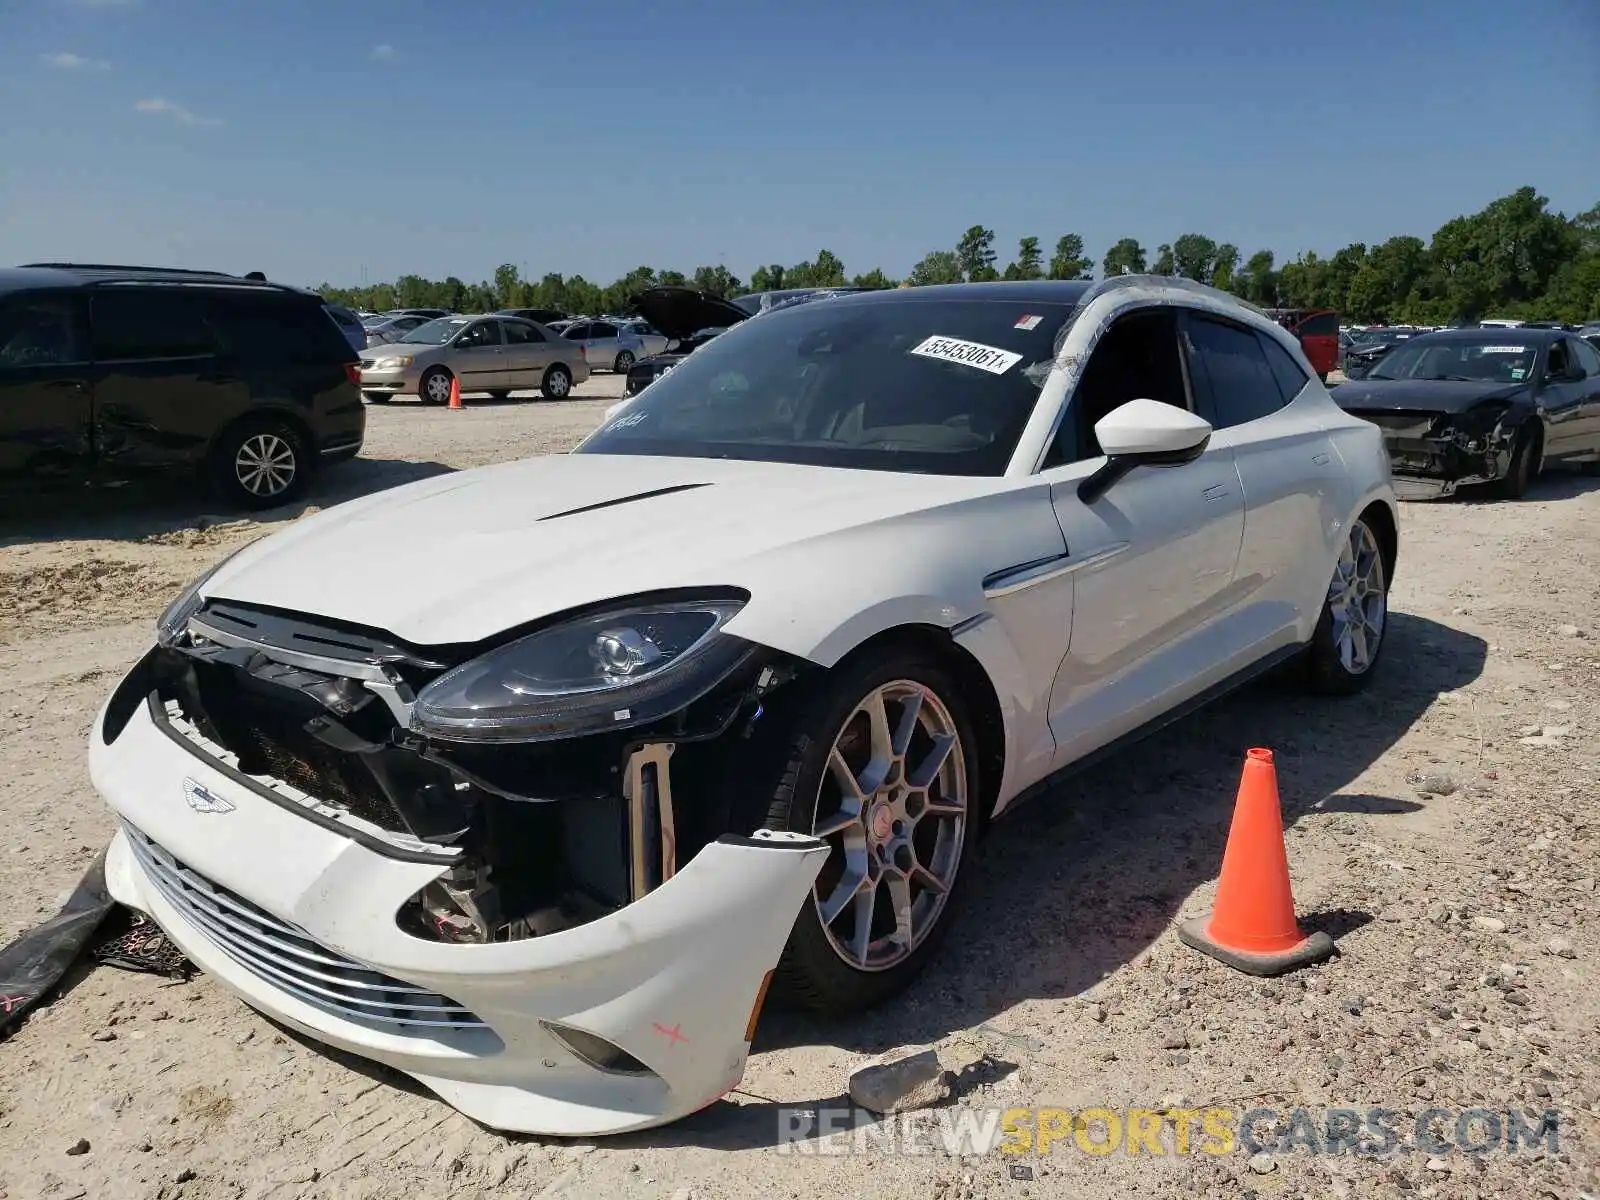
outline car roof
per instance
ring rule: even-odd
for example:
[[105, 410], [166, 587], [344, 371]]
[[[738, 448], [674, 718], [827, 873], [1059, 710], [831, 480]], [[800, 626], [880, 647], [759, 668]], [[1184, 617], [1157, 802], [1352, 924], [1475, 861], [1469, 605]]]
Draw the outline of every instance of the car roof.
[[1488, 337], [1504, 340], [1509, 339], [1537, 344], [1543, 344], [1571, 335], [1567, 330], [1525, 326], [1510, 328], [1495, 326], [1480, 326], [1435, 330], [1418, 336], [1434, 341], [1446, 341], [1481, 340]]
[[222, 272], [173, 268], [102, 264], [53, 263], [28, 264], [0, 269], [0, 293], [44, 289], [81, 288], [141, 283], [265, 291], [313, 297], [312, 292], [259, 278], [251, 278]]

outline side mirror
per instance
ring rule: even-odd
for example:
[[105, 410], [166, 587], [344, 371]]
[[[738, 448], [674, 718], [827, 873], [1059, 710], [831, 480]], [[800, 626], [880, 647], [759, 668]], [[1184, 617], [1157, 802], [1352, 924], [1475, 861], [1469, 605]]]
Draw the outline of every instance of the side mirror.
[[1185, 409], [1149, 399], [1135, 399], [1118, 407], [1095, 424], [1095, 435], [1108, 460], [1079, 484], [1079, 499], [1088, 504], [1104, 494], [1115, 483], [1138, 466], [1173, 466], [1193, 461], [1202, 455], [1209, 443], [1212, 428], [1208, 422]]

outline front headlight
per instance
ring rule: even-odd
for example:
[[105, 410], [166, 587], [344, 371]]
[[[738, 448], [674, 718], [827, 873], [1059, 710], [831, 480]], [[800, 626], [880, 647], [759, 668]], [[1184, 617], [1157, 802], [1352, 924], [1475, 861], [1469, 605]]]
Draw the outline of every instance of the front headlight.
[[393, 370], [402, 369], [411, 365], [414, 361], [414, 356], [399, 356], [380, 359], [375, 363], [375, 369], [382, 370]]
[[743, 600], [707, 599], [613, 608], [522, 637], [447, 672], [421, 690], [412, 708], [411, 727], [417, 733], [445, 740], [480, 742], [536, 742], [626, 728], [659, 720], [707, 694], [753, 652], [753, 645], [720, 630], [743, 606]]

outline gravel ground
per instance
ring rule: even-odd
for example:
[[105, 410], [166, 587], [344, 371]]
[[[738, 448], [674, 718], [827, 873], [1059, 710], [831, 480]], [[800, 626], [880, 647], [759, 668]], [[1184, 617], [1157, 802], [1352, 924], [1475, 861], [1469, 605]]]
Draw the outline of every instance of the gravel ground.
[[[996, 827], [941, 959], [909, 996], [845, 1028], [770, 1010], [741, 1090], [676, 1127], [587, 1145], [504, 1138], [475, 1126], [403, 1079], [289, 1036], [201, 976], [186, 984], [105, 969], [78, 972], [0, 1051], [0, 1198], [464, 1198], [484, 1196], [737, 1197], [1181, 1197], [1576, 1196], [1600, 1191], [1600, 999], [1596, 999], [1600, 674], [1600, 483], [1553, 475], [1520, 504], [1464, 499], [1404, 507], [1401, 564], [1383, 673], [1363, 699], [1328, 703], [1263, 682], [1090, 772]], [[150, 623], [176, 588], [237, 545], [325, 504], [428, 474], [565, 448], [595, 423], [620, 381], [601, 375], [567, 403], [479, 404], [459, 413], [404, 404], [372, 409], [365, 454], [321, 481], [306, 509], [255, 520], [201, 516], [180, 488], [40, 498], [33, 513], [0, 519], [0, 942], [53, 912], [112, 829], [86, 778], [85, 741], [97, 705], [150, 637]], [[895, 1155], [876, 1140], [850, 1156], [788, 1153], [779, 1107], [841, 1105], [851, 1070], [901, 1046], [934, 1046], [957, 1074], [955, 1106], [915, 1115], [918, 1130], [970, 1108], [1275, 1109], [1296, 1141], [1271, 1153], [1086, 1154], [1067, 1136], [1047, 1155]], [[1335, 934], [1341, 956], [1278, 981], [1247, 979], [1178, 944], [1172, 925], [1209, 904], [1244, 749], [1256, 744], [1276, 750], [1298, 905], [1306, 924]], [[1404, 1141], [1422, 1110], [1483, 1107], [1537, 1126], [1546, 1109], [1557, 1113], [1559, 1144], [1484, 1153], [1313, 1154], [1291, 1111], [1299, 1105], [1321, 1126], [1325, 1108], [1390, 1108]]]

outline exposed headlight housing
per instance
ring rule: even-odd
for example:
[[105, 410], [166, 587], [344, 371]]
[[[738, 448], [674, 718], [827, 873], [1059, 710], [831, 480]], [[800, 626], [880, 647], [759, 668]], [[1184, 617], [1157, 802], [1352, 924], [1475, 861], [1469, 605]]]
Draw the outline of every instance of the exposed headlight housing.
[[203, 605], [201, 591], [206, 583], [228, 562], [246, 547], [241, 547], [218, 562], [184, 588], [157, 620], [157, 642], [164, 647], [170, 647], [185, 633], [189, 620]]
[[426, 737], [463, 742], [538, 742], [628, 728], [660, 719], [703, 697], [753, 653], [753, 645], [720, 630], [743, 606], [743, 600], [717, 598], [619, 606], [578, 618], [512, 641], [443, 674], [419, 691], [412, 709], [411, 729]]

